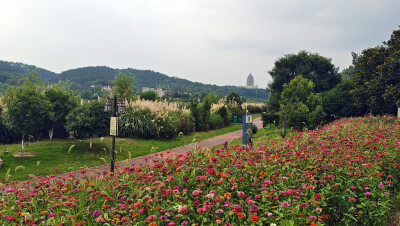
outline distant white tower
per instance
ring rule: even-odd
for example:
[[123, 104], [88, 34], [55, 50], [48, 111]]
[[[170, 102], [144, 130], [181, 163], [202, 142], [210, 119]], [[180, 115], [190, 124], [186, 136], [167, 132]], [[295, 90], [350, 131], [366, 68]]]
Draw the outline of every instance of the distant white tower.
[[254, 87], [254, 79], [251, 73], [250, 73], [247, 78], [247, 85], [245, 86], [250, 87]]

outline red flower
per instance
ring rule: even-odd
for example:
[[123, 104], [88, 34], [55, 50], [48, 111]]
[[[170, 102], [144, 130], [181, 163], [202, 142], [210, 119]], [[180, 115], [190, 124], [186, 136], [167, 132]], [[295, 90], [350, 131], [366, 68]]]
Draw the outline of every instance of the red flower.
[[210, 168], [208, 170], [209, 175], [210, 174], [215, 174], [216, 171], [214, 170], [216, 169]]
[[317, 200], [321, 199], [322, 197], [320, 193], [316, 193], [318, 194], [315, 194], [314, 199]]
[[325, 214], [325, 215], [320, 216], [324, 219], [328, 219], [328, 215]]
[[257, 222], [259, 219], [260, 218], [256, 215], [252, 215], [251, 218], [251, 222]]

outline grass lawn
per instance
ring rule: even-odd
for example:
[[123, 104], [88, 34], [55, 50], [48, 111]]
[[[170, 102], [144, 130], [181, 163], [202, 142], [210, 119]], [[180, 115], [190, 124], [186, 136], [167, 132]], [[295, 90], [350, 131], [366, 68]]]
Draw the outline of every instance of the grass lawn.
[[[77, 140], [48, 140], [26, 143], [26, 152], [32, 153], [36, 155], [35, 157], [14, 157], [12, 153], [17, 153], [21, 151], [21, 144], [0, 145], [0, 158], [4, 160], [0, 173], [0, 178], [10, 181], [19, 180], [27, 180], [29, 175], [42, 175], [55, 174], [79, 170], [80, 167], [91, 167], [111, 162], [111, 137], [105, 138], [95, 138], [93, 141], [93, 148], [89, 149], [89, 139], [86, 139], [81, 142]], [[207, 132], [198, 132], [187, 135], [179, 136], [171, 140], [151, 140], [120, 138], [116, 138], [116, 161], [119, 161], [166, 150], [209, 138], [234, 131], [242, 129], [242, 123], [232, 123], [227, 127]], [[4, 154], [4, 150], [8, 150], [9, 154]]]

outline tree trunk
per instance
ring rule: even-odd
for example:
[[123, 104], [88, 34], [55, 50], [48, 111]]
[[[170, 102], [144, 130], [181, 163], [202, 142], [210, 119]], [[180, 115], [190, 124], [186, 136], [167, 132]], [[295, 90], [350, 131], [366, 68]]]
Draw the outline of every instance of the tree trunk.
[[285, 138], [286, 134], [286, 122], [283, 122], [282, 125], [282, 133], [281, 134], [282, 138]]
[[93, 138], [92, 136], [90, 139], [90, 148], [92, 148]]
[[49, 135], [50, 141], [52, 139], [53, 135], [53, 128], [52, 128], [50, 129], [49, 130]]
[[24, 140], [25, 134], [23, 134], [22, 139], [22, 154], [25, 155], [25, 147]]

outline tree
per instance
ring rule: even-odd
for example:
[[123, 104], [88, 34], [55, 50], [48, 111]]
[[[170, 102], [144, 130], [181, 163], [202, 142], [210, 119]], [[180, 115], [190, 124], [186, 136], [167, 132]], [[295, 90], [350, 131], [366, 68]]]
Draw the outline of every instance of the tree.
[[340, 75], [337, 68], [332, 64], [330, 59], [323, 57], [318, 54], [313, 54], [305, 51], [301, 51], [297, 54], [289, 54], [275, 61], [274, 67], [269, 73], [273, 80], [268, 86], [269, 90], [271, 91], [271, 95], [269, 98], [269, 103], [272, 111], [279, 111], [279, 99], [285, 83], [289, 83], [292, 79], [298, 75], [303, 75], [303, 77], [312, 81], [315, 85], [315, 92], [320, 93], [329, 90], [337, 85], [341, 80]]
[[353, 59], [352, 60], [352, 65], [345, 69], [340, 73], [341, 75], [342, 80], [345, 81], [353, 79], [354, 75], [358, 73], [359, 73], [359, 62], [358, 64], [359, 55], [356, 53], [352, 52], [351, 54]]
[[85, 102], [81, 105], [72, 110], [67, 116], [66, 119], [67, 120], [66, 127], [69, 131], [73, 131], [80, 137], [90, 137], [90, 148], [92, 148], [92, 142], [94, 137], [98, 135], [104, 135], [108, 133], [109, 125], [109, 121], [110, 113], [104, 112], [104, 104], [98, 101], [92, 101], [90, 102]]
[[7, 120], [10, 124], [11, 128], [18, 132], [22, 135], [22, 153], [25, 154], [25, 150], [24, 139], [27, 134], [33, 135], [42, 129], [49, 119], [53, 119], [54, 115], [51, 114], [50, 109], [50, 102], [45, 98], [44, 93], [43, 84], [37, 71], [32, 71], [27, 77], [22, 80], [22, 85], [18, 86], [10, 86], [5, 93], [3, 101], [7, 109], [6, 116]]
[[313, 82], [299, 75], [294, 78], [290, 82], [283, 85], [283, 90], [281, 94], [280, 105], [280, 109], [279, 114], [282, 125], [282, 136], [285, 137], [287, 127], [293, 127], [297, 129], [302, 130], [306, 126], [313, 127], [319, 124], [321, 119], [325, 117], [323, 110], [321, 105], [322, 99], [320, 94], [314, 92], [314, 88], [315, 86]]
[[359, 64], [359, 72], [354, 76], [353, 80], [354, 88], [351, 92], [356, 102], [359, 106], [364, 104], [368, 105], [370, 114], [380, 114], [395, 113], [396, 109], [396, 103], [400, 98], [400, 30], [395, 30], [392, 34], [390, 40], [383, 45], [374, 48], [370, 48], [363, 50], [361, 55], [358, 60]]
[[153, 90], [150, 90], [140, 93], [140, 99], [142, 99], [152, 101], [156, 101], [157, 99], [157, 93]]
[[227, 99], [226, 101], [227, 103], [231, 103], [236, 102], [240, 107], [242, 104], [242, 102], [240, 96], [239, 97], [238, 93], [234, 92], [231, 92], [226, 98]]
[[133, 98], [133, 93], [134, 77], [126, 75], [125, 73], [119, 72], [117, 76], [116, 74], [114, 81], [113, 80], [114, 90], [114, 94], [118, 96], [119, 98], [123, 98], [126, 100], [131, 101], [129, 100]]
[[48, 124], [49, 126], [49, 136], [51, 140], [53, 136], [61, 138], [66, 136], [66, 132], [65, 127], [66, 121], [66, 117], [72, 109], [76, 107], [77, 103], [77, 99], [72, 96], [69, 87], [70, 87], [68, 83], [59, 82], [59, 83], [52, 85], [52, 87], [46, 90], [44, 93], [45, 98], [49, 101], [50, 105], [50, 111], [54, 117], [52, 117]]
[[323, 93], [323, 99], [322, 104], [323, 108], [327, 115], [326, 120], [331, 121], [337, 118], [345, 117], [358, 116], [365, 114], [366, 110], [366, 105], [362, 106], [357, 106], [353, 100], [350, 92], [354, 87], [352, 83], [351, 79], [344, 81], [336, 86], [336, 87], [330, 90]]

